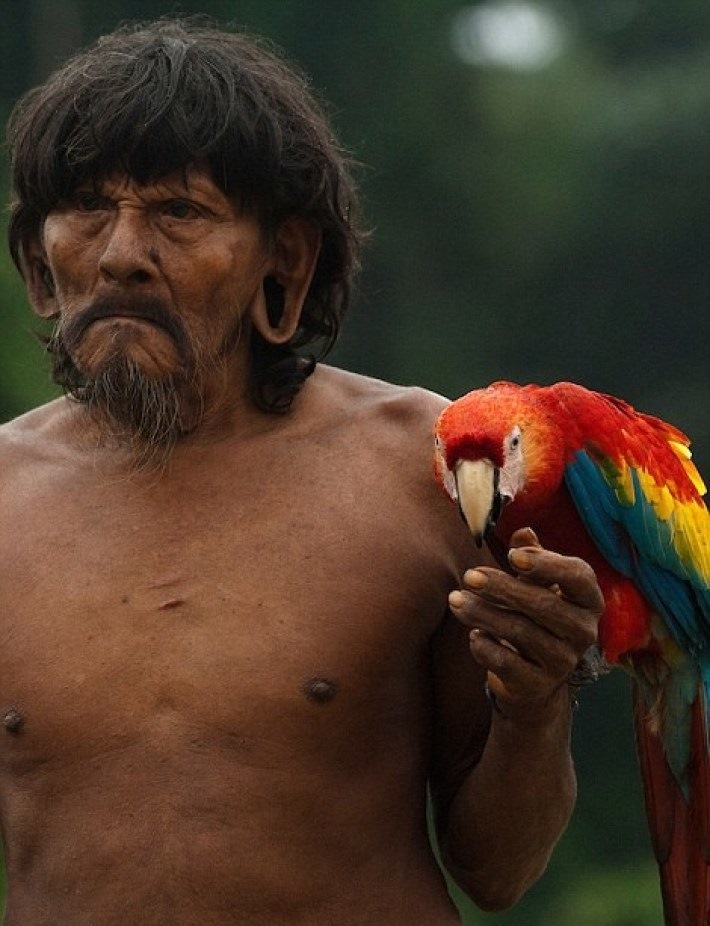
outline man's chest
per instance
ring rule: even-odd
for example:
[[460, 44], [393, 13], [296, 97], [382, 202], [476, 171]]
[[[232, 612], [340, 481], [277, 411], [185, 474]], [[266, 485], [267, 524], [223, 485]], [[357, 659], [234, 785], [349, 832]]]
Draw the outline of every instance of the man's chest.
[[51, 517], [29, 503], [12, 539], [5, 533], [1, 542], [0, 718], [21, 719], [22, 753], [29, 764], [69, 751], [90, 756], [136, 736], [193, 735], [203, 742], [254, 743], [308, 741], [322, 749], [329, 739], [338, 746], [339, 719], [365, 727], [407, 712], [418, 699], [427, 638], [444, 609], [446, 588], [443, 576], [428, 575], [425, 545], [403, 545], [393, 525], [365, 500], [354, 510], [347, 500], [333, 501], [327, 509], [301, 501], [275, 507], [256, 491], [246, 494], [195, 492], [192, 498], [166, 505], [161, 498], [117, 493], [114, 498], [66, 496], [52, 506]]

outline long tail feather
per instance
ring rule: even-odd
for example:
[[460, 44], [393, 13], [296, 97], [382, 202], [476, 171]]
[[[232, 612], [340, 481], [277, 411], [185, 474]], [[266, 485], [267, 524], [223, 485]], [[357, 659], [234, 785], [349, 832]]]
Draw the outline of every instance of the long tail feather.
[[649, 727], [647, 709], [636, 687], [634, 694], [634, 711], [637, 747], [643, 780], [646, 809], [653, 848], [659, 867], [666, 926], [708, 926], [710, 919], [710, 770], [702, 698], [698, 699], [693, 711], [691, 784], [692, 801], [688, 802], [667, 763], [660, 739]]

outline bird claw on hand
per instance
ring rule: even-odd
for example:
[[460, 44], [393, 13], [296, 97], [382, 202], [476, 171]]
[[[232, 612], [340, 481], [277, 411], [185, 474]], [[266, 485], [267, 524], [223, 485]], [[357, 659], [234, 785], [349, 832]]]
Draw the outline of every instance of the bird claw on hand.
[[574, 688], [584, 687], [596, 683], [602, 676], [607, 674], [611, 671], [611, 667], [604, 656], [598, 644], [593, 644], [583, 655], [574, 671], [570, 676], [567, 683]]

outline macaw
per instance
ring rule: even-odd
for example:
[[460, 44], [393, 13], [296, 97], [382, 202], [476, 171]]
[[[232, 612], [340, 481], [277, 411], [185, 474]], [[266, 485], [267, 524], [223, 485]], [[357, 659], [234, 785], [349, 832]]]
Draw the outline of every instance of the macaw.
[[507, 545], [515, 529], [531, 526], [545, 548], [585, 559], [594, 569], [606, 604], [599, 626], [599, 644], [608, 663], [626, 668], [633, 678], [635, 731], [651, 840], [659, 867], [666, 926], [710, 926], [710, 519], [702, 497], [706, 489], [691, 457], [688, 438], [674, 426], [636, 410], [625, 401], [566, 382], [545, 387], [499, 382], [454, 401], [441, 414], [435, 426], [434, 473], [445, 492], [456, 503], [479, 545], [485, 539], [493, 553]]

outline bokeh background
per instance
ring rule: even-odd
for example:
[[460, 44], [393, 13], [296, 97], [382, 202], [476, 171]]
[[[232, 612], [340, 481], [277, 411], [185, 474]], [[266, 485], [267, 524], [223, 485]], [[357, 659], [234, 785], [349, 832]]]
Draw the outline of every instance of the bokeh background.
[[[565, 378], [624, 396], [639, 408], [668, 418], [693, 435], [696, 461], [708, 473], [710, 453], [708, 371], [710, 321], [710, 7], [706, 0], [483, 0], [230, 0], [174, 3], [158, 0], [0, 0], [0, 116], [5, 120], [15, 99], [83, 44], [127, 19], [200, 12], [269, 37], [310, 74], [315, 88], [329, 103], [338, 133], [360, 163], [367, 222], [373, 231], [357, 300], [333, 361], [352, 369], [402, 383], [418, 383], [452, 397], [498, 378], [545, 383]], [[504, 914], [482, 914], [461, 901], [466, 926], [661, 926], [660, 903], [638, 781], [626, 679], [619, 672], [583, 694], [573, 737], [581, 790], [577, 810], [545, 877], [516, 908]], [[53, 395], [19, 278], [3, 249], [0, 259], [0, 419], [6, 420]], [[0, 160], [0, 192], [8, 199], [7, 162]]]

